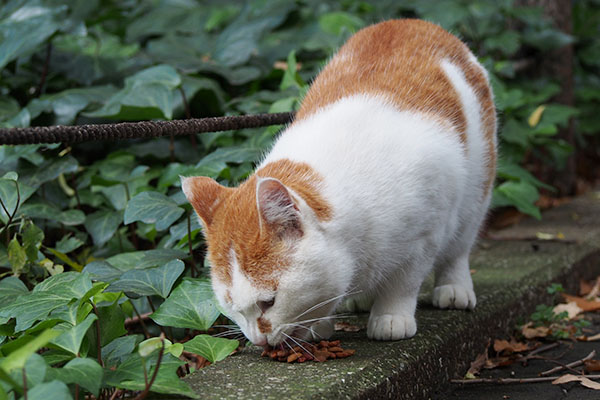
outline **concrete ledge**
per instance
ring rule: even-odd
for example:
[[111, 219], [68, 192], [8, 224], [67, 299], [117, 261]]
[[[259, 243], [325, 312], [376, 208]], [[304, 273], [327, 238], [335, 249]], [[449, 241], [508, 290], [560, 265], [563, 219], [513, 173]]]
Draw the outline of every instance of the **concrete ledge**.
[[[600, 192], [593, 192], [570, 203], [545, 213], [543, 221], [527, 220], [519, 225], [497, 233], [494, 240], [482, 241], [472, 256], [471, 265], [478, 303], [474, 312], [437, 310], [430, 303], [431, 281], [427, 282], [421, 295], [417, 314], [418, 332], [413, 339], [395, 342], [374, 342], [367, 339], [365, 329], [355, 333], [336, 333], [335, 338], [342, 340], [343, 347], [356, 349], [356, 354], [349, 358], [321, 363], [287, 364], [260, 358], [260, 348], [249, 347], [219, 363], [196, 372], [185, 380], [204, 398], [226, 399], [337, 398], [343, 399], [370, 398], [418, 399], [434, 397], [446, 389], [449, 379], [461, 376], [472, 360], [485, 348], [488, 338], [508, 334], [520, 318], [528, 316], [538, 304], [550, 300], [545, 289], [551, 282], [559, 282], [572, 291], [582, 277], [588, 279], [600, 274]], [[561, 241], [543, 241], [534, 239], [537, 232], [553, 234], [563, 233], [565, 239]], [[355, 324], [366, 324], [368, 315], [361, 315], [349, 321]]]

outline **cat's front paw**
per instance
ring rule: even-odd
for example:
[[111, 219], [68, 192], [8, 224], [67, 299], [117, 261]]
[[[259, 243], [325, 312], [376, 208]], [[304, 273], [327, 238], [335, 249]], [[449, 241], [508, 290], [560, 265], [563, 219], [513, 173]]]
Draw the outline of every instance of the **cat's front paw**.
[[389, 314], [375, 315], [371, 314], [368, 324], [367, 333], [369, 338], [377, 340], [396, 340], [409, 338], [415, 335], [417, 328], [414, 316]]
[[310, 327], [310, 334], [313, 341], [319, 341], [329, 339], [332, 335], [334, 331], [334, 325], [331, 319], [326, 320], [322, 320], [317, 322]]
[[455, 284], [449, 284], [436, 287], [433, 292], [433, 305], [440, 308], [474, 309], [476, 304], [476, 297], [474, 291]]

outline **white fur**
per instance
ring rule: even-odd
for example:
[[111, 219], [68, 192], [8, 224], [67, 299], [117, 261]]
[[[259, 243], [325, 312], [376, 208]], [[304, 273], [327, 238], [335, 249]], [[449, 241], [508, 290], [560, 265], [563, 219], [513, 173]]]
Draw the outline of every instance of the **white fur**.
[[[314, 319], [328, 316], [347, 294], [346, 304], [351, 309], [370, 308], [371, 313], [367, 333], [372, 339], [393, 340], [413, 336], [416, 332], [415, 310], [418, 291], [426, 275], [435, 267], [437, 280], [432, 302], [439, 307], [473, 308], [476, 302], [468, 264], [468, 256], [489, 203], [490, 195], [484, 191], [487, 174], [487, 146], [482, 130], [481, 108], [462, 71], [449, 60], [443, 60], [442, 67], [459, 95], [467, 121], [467, 143], [461, 144], [458, 134], [423, 114], [398, 110], [382, 97], [362, 95], [346, 98], [289, 127], [279, 138], [260, 166], [282, 159], [307, 163], [324, 178], [321, 193], [332, 207], [334, 214], [330, 221], [320, 223], [301, 197], [288, 188], [301, 215], [303, 236], [290, 245], [293, 261], [290, 267], [280, 274], [274, 306], [263, 314], [272, 323], [273, 331], [265, 336], [270, 344], [280, 343], [288, 334], [312, 333], [314, 339], [331, 334], [331, 326], [324, 319], [310, 329]], [[272, 295], [257, 288], [251, 289], [248, 279], [240, 279], [239, 266], [235, 269], [231, 292], [235, 304], [244, 304], [242, 329], [252, 341], [265, 342], [252, 325], [261, 314], [252, 303]]]

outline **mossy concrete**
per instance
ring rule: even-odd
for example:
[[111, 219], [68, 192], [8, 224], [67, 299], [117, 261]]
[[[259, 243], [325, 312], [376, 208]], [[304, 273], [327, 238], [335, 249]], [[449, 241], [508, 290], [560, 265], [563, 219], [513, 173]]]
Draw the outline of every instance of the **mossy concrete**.
[[[481, 352], [490, 338], [509, 334], [519, 319], [529, 315], [537, 304], [550, 300], [545, 289], [551, 282], [559, 282], [572, 290], [581, 277], [590, 278], [600, 273], [600, 192], [592, 193], [544, 214], [543, 221], [527, 220], [517, 226], [495, 233], [494, 240], [483, 240], [471, 257], [471, 265], [478, 302], [477, 308], [473, 312], [440, 310], [433, 308], [430, 301], [431, 279], [424, 286], [417, 313], [418, 331], [414, 338], [395, 342], [376, 342], [368, 340], [365, 329], [355, 333], [337, 332], [334, 338], [342, 340], [342, 347], [356, 349], [356, 354], [349, 358], [318, 363], [289, 364], [274, 362], [260, 356], [261, 349], [251, 346], [220, 362], [190, 375], [186, 380], [202, 398], [228, 399], [337, 398], [343, 399], [378, 398], [411, 399], [430, 398], [443, 391], [451, 378], [460, 377], [477, 354]], [[534, 240], [538, 232], [564, 235], [564, 240], [552, 241]], [[348, 322], [364, 326], [369, 316], [359, 315]]]

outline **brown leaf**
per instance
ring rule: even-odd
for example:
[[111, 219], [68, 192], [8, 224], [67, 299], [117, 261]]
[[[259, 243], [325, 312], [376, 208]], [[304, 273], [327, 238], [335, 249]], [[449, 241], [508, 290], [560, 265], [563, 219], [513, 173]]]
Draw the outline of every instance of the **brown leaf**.
[[580, 281], [580, 285], [579, 294], [580, 296], [584, 296], [591, 292], [592, 288], [592, 285], [586, 281], [582, 279]]
[[596, 334], [592, 336], [586, 338], [586, 341], [596, 341], [600, 340], [600, 333]]
[[577, 304], [575, 301], [571, 301], [567, 303], [562, 303], [555, 306], [553, 309], [554, 314], [559, 314], [566, 311], [568, 314], [568, 320], [572, 319], [583, 311]]
[[484, 352], [477, 356], [477, 358], [472, 362], [471, 362], [469, 370], [467, 371], [467, 375], [470, 374], [474, 376], [479, 374], [480, 370], [481, 370], [488, 360], [488, 352], [487, 347]]
[[361, 327], [345, 322], [336, 322], [334, 326], [335, 331], [353, 332], [357, 332], [361, 330]]
[[514, 357], [502, 356], [504, 357], [497, 357], [491, 358], [487, 360], [484, 366], [485, 369], [493, 369], [499, 367], [507, 366], [512, 364], [516, 362], [518, 358]]
[[528, 322], [526, 325], [522, 326], [521, 331], [521, 332], [525, 338], [530, 339], [540, 337], [542, 338], [548, 336], [549, 332], [549, 328], [544, 326], [536, 327], [534, 328], [532, 322]]
[[521, 352], [529, 350], [529, 345], [525, 343], [518, 342], [513, 338], [510, 342], [503, 340], [495, 339], [493, 349], [498, 353], [502, 353], [508, 354]]
[[584, 362], [586, 371], [591, 372], [600, 371], [600, 360], [592, 359], [588, 360], [585, 360]]
[[600, 278], [599, 276], [594, 284], [594, 285], [587, 294], [586, 299], [589, 300], [593, 300], [600, 295]]
[[574, 301], [582, 310], [587, 312], [589, 311], [593, 311], [600, 310], [600, 301], [591, 301], [581, 297], [573, 296], [567, 294], [563, 294], [563, 297], [569, 302], [570, 302]]
[[551, 382], [555, 385], [571, 382], [578, 381], [584, 386], [596, 390], [600, 390], [600, 383], [592, 381], [584, 376], [577, 376], [570, 374], [566, 374]]

